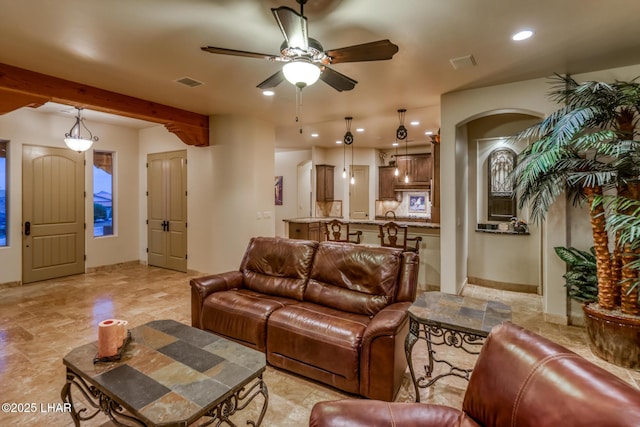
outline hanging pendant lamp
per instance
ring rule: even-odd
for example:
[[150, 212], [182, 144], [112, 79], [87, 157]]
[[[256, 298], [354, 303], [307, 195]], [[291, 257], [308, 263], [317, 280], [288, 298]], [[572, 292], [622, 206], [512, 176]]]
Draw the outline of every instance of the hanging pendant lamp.
[[[347, 130], [344, 137], [344, 146], [343, 148], [346, 152], [346, 145], [351, 145], [351, 174], [350, 183], [353, 184], [355, 183], [355, 179], [353, 169], [353, 153], [354, 155], [353, 148], [354, 137], [350, 130], [351, 124], [353, 117], [345, 117], [346, 127]], [[343, 177], [346, 177], [346, 162], [343, 171]]]
[[399, 176], [398, 159], [398, 146], [399, 144], [397, 139], [393, 145], [395, 146], [395, 165], [394, 176]]
[[[64, 141], [68, 148], [78, 152], [83, 152], [89, 150], [93, 144], [99, 140], [98, 136], [93, 136], [91, 132], [84, 123], [84, 118], [81, 117], [81, 108], [75, 107], [78, 111], [75, 124], [72, 127], [68, 133], [66, 133]], [[88, 134], [82, 135], [82, 128], [84, 128]]]
[[405, 140], [405, 157], [406, 167], [404, 179], [404, 183], [409, 183], [409, 179], [408, 170], [409, 163], [407, 161], [408, 150], [407, 146], [408, 138], [408, 133], [407, 129], [404, 125], [404, 121], [406, 109], [398, 109], [399, 120], [400, 124], [396, 132], [396, 140]]

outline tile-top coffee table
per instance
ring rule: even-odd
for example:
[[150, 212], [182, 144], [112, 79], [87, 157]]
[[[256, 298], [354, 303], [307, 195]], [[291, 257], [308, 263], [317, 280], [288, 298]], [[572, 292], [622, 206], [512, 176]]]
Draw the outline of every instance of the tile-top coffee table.
[[[203, 417], [209, 417], [205, 425], [226, 423], [232, 425], [228, 417], [245, 408], [259, 394], [263, 395], [264, 402], [257, 421], [246, 422], [257, 427], [261, 423], [268, 405], [268, 392], [262, 376], [266, 363], [264, 354], [218, 336], [171, 320], [157, 320], [137, 327], [131, 330], [132, 341], [127, 345], [120, 361], [93, 364], [97, 351], [97, 341], [74, 349], [64, 357], [63, 362], [67, 369], [67, 379], [61, 393], [62, 400], [71, 404], [72, 408], [71, 414], [77, 427], [81, 421], [90, 419], [103, 411], [116, 425], [165, 426], [188, 426]], [[75, 408], [71, 390], [80, 392], [91, 408]]]
[[[405, 342], [405, 352], [416, 396], [416, 402], [420, 401], [419, 388], [425, 388], [430, 386], [440, 379], [447, 376], [454, 376], [469, 380], [472, 369], [464, 369], [457, 366], [443, 357], [438, 359], [432, 345], [443, 345], [464, 350], [468, 354], [477, 355], [484, 341], [493, 327], [511, 319], [511, 307], [496, 301], [490, 301], [438, 292], [425, 292], [417, 297], [416, 301], [411, 305], [408, 311], [410, 324], [409, 329]], [[416, 377], [412, 361], [412, 350], [419, 338], [427, 342], [428, 364], [425, 368], [425, 376]], [[445, 363], [450, 370], [432, 377], [435, 362]]]

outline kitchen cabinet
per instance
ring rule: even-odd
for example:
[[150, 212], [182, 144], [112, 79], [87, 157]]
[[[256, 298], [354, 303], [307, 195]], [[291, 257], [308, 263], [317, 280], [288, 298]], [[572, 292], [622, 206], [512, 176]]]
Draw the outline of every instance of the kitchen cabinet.
[[316, 166], [316, 201], [320, 202], [333, 201], [334, 199], [334, 170], [335, 166], [331, 165], [320, 164]]
[[394, 174], [395, 170], [395, 166], [380, 166], [378, 175], [379, 181], [379, 200], [397, 200], [397, 194], [395, 190], [395, 184], [396, 178]]
[[289, 238], [294, 239], [321, 241], [323, 240], [323, 235], [322, 224], [319, 222], [289, 222]]
[[[395, 190], [406, 189], [427, 189], [431, 186], [432, 172], [431, 153], [422, 153], [418, 154], [400, 155], [396, 157], [397, 166], [400, 174], [396, 177], [395, 184]], [[408, 173], [409, 179], [408, 183], [404, 183], [405, 173]]]

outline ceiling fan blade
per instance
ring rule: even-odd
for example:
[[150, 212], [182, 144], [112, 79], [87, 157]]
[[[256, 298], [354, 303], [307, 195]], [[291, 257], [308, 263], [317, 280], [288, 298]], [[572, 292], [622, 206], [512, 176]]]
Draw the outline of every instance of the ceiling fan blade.
[[279, 56], [270, 55], [266, 54], [251, 52], [230, 49], [208, 46], [204, 47], [201, 47], [201, 50], [216, 54], [220, 54], [236, 56], [256, 58], [265, 59], [275, 61], [279, 59]]
[[398, 46], [386, 39], [373, 42], [357, 45], [331, 50], [325, 52], [330, 58], [329, 63], [332, 64], [350, 62], [388, 60], [392, 58], [394, 54], [398, 52]]
[[321, 80], [340, 92], [352, 90], [358, 82], [345, 75], [338, 72], [328, 67], [324, 66], [321, 73], [319, 78]]
[[294, 10], [285, 6], [283, 6], [276, 9], [271, 9], [283, 35], [288, 47], [300, 49], [305, 52], [308, 50], [307, 18], [298, 13]]
[[280, 70], [266, 79], [264, 81], [257, 85], [258, 88], [263, 89], [270, 89], [277, 86], [278, 85], [283, 82], [285, 78], [283, 73], [282, 70]]

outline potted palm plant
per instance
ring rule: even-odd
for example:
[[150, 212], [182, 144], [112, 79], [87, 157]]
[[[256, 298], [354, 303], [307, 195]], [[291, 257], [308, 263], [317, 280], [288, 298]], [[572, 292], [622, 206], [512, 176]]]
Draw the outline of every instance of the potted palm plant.
[[527, 142], [527, 147], [521, 152], [513, 176], [520, 195], [521, 208], [528, 203], [533, 221], [543, 220], [550, 207], [560, 195], [566, 194], [574, 204], [587, 204], [593, 236], [597, 283], [597, 302], [582, 304], [592, 352], [606, 360], [625, 367], [640, 368], [640, 306], [638, 302], [640, 259], [640, 142], [635, 140], [640, 112], [640, 84], [634, 81], [609, 83], [592, 81], [579, 83], [569, 76], [556, 76], [550, 98], [564, 105], [539, 123], [519, 133], [513, 139]]

